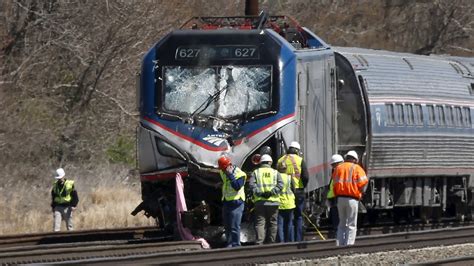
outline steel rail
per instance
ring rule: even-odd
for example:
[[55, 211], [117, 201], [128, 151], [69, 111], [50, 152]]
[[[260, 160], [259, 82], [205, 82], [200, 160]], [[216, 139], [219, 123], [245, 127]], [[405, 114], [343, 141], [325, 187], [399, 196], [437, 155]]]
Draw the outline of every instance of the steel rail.
[[[16, 244], [0, 248], [0, 263], [51, 263], [55, 261], [61, 261], [63, 262], [73, 260], [79, 261], [91, 259], [90, 263], [93, 263], [95, 259], [107, 261], [109, 260], [114, 261], [114, 256], [121, 256], [125, 259], [138, 260], [146, 259], [147, 256], [155, 256], [159, 251], [160, 261], [168, 255], [162, 253], [165, 251], [173, 251], [173, 248], [167, 248], [157, 247], [158, 243], [152, 244], [148, 243], [153, 242], [168, 240], [167, 236], [146, 238], [145, 235], [150, 235], [150, 230], [156, 234], [161, 231], [155, 228], [145, 227], [139, 228], [124, 228], [116, 230], [99, 230], [79, 231], [68, 233], [59, 233], [59, 241], [53, 241], [53, 238], [46, 241], [37, 241], [43, 237], [58, 237], [58, 233], [29, 234], [30, 238], [22, 239], [16, 241], [10, 236], [0, 237], [0, 241], [6, 239]], [[413, 235], [420, 234], [426, 234], [422, 231], [415, 231], [430, 229], [460, 226], [470, 223], [449, 222], [436, 224], [419, 224], [373, 227], [362, 228], [358, 229], [358, 234], [357, 247], [364, 243], [367, 236], [362, 235], [386, 234], [388, 232], [403, 232], [397, 235], [409, 234], [411, 230]], [[316, 244], [321, 246], [328, 245], [328, 249], [334, 249], [334, 241], [315, 241], [311, 239], [319, 239], [319, 237], [314, 232], [305, 234], [306, 242], [287, 244], [275, 244], [270, 246], [279, 245], [288, 245], [289, 251], [281, 252], [284, 254], [288, 253], [292, 250], [291, 246], [298, 250], [307, 250], [306, 246], [311, 247], [314, 243], [325, 242], [325, 244]], [[237, 250], [249, 248], [257, 250], [262, 249], [263, 254], [268, 245], [262, 247], [256, 246], [237, 248]], [[220, 256], [219, 252], [227, 253], [229, 249], [215, 249], [218, 250], [210, 255]], [[29, 241], [36, 243], [36, 245], [17, 246], [22, 242]], [[92, 249], [105, 251], [99, 256], [93, 252], [86, 254]], [[107, 259], [107, 252], [111, 252], [115, 250], [111, 259]], [[74, 241], [71, 235], [78, 237], [81, 236], [81, 241]], [[137, 247], [144, 247], [143, 252], [136, 252]], [[82, 242], [87, 239], [89, 240], [92, 238], [99, 241]], [[377, 239], [384, 236], [373, 236], [368, 239]], [[173, 242], [176, 247], [185, 242]], [[48, 257], [48, 260], [42, 259], [38, 259], [39, 256]], [[70, 255], [55, 256], [62, 253], [69, 253]], [[48, 242], [56, 244], [38, 244], [41, 242]], [[178, 259], [182, 258], [184, 254], [177, 254]], [[112, 235], [115, 231], [120, 237]], [[145, 250], [149, 247], [145, 244], [150, 244], [150, 250]], [[281, 254], [270, 255], [272, 258]], [[153, 261], [146, 261], [148, 262], [157, 263]], [[326, 236], [328, 232], [323, 232]], [[262, 258], [267, 255], [261, 255]], [[200, 244], [195, 243], [196, 246]], [[247, 251], [244, 252], [252, 254]]]
[[313, 259], [358, 253], [365, 253], [382, 252], [392, 250], [398, 250], [420, 248], [443, 245], [449, 245], [467, 243], [474, 243], [474, 227], [470, 226], [471, 227], [439, 229], [413, 232], [397, 233], [373, 236], [364, 236], [357, 238], [356, 245], [344, 247], [335, 247], [335, 240], [317, 241], [310, 241], [295, 243], [288, 243], [257, 246], [250, 246], [227, 249], [222, 249], [181, 252], [167, 252], [159, 254], [155, 254], [98, 259], [94, 259], [70, 261], [69, 263], [106, 264], [129, 263], [147, 263], [173, 265], [207, 265], [240, 264], [268, 263], [283, 262], [293, 260]]
[[160, 238], [170, 234], [156, 227], [136, 227], [134, 228], [127, 228], [105, 229], [59, 232], [37, 233], [14, 235], [4, 235], [0, 236], [0, 249], [15, 246], [38, 245], [49, 244], [66, 243], [89, 242], [94, 241], [142, 239], [149, 238]]
[[113, 243], [83, 246], [78, 246], [47, 245], [47, 248], [43, 247], [42, 249], [34, 250], [16, 250], [8, 252], [0, 253], [0, 264], [23, 264], [60, 262], [72, 260], [83, 260], [93, 258], [114, 257], [127, 255], [134, 256], [148, 254], [159, 254], [163, 252], [187, 251], [201, 249], [201, 244], [196, 241], [175, 241], [173, 242], [166, 242], [139, 244], [121, 244]]

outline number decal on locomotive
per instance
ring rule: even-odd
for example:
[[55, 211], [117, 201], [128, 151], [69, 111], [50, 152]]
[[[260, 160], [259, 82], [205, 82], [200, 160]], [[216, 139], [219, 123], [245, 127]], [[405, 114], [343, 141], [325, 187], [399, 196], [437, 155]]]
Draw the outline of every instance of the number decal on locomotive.
[[178, 48], [177, 51], [177, 59], [186, 59], [195, 58], [199, 56], [200, 50], [201, 49], [184, 48], [182, 49]]
[[254, 55], [256, 51], [256, 49], [254, 48], [236, 48], [234, 51], [234, 53], [235, 57], [242, 58], [248, 58], [248, 57], [252, 58]]
[[200, 58], [215, 60], [238, 59], [259, 59], [259, 52], [257, 47], [253, 46], [224, 46], [202, 47], [185, 47], [181, 46], [176, 49], [175, 58], [177, 60], [196, 60]]

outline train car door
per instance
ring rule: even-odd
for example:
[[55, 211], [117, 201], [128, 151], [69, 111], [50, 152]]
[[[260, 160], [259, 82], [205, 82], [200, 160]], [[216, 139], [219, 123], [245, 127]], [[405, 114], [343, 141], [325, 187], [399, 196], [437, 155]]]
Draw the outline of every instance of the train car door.
[[339, 153], [343, 154], [350, 150], [355, 150], [358, 154], [360, 158], [360, 162], [365, 166], [367, 160], [366, 153], [366, 149], [368, 138], [368, 109], [364, 95], [364, 82], [361, 76], [357, 76], [351, 64], [343, 55], [336, 53], [337, 77], [337, 104], [338, 144], [337, 148]]
[[330, 170], [327, 163], [333, 152], [335, 147], [333, 143], [333, 135], [336, 125], [333, 113], [335, 103], [334, 98], [334, 78], [335, 64], [333, 52], [326, 50], [303, 54], [303, 51], [297, 63], [298, 90], [297, 101], [298, 105], [297, 110], [297, 120], [299, 132], [297, 136], [304, 153], [304, 159], [307, 165], [309, 174], [309, 182], [307, 187], [307, 191], [312, 191], [316, 189], [327, 185], [330, 177]]

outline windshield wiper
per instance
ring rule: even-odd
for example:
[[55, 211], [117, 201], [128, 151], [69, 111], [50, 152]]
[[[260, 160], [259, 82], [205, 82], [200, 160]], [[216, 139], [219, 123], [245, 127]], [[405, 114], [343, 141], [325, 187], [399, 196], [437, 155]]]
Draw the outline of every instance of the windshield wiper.
[[[234, 85], [234, 82], [230, 72], [230, 76], [228, 76], [228, 80], [226, 86], [225, 86], [212, 95], [211, 95], [201, 104], [196, 109], [190, 116], [189, 119], [193, 120], [194, 116], [199, 114], [203, 112], [208, 108], [210, 104], [214, 102], [223, 92], [228, 90], [228, 88]], [[231, 71], [231, 68], [226, 68], [226, 71]]]
[[[208, 106], [218, 98], [221, 94], [223, 92], [228, 89], [229, 86], [226, 86], [224, 87], [212, 95], [211, 95], [197, 108], [196, 109], [189, 117], [190, 120], [192, 121], [195, 115], [197, 115], [201, 113], [206, 110]], [[204, 108], [201, 107], [205, 106], [204, 107]]]

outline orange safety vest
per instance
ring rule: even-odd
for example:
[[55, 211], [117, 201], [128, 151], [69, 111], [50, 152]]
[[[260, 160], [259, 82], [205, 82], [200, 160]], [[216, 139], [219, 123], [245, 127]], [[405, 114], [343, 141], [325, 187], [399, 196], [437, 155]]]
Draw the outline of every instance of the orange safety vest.
[[354, 163], [350, 162], [345, 162], [338, 165], [333, 173], [332, 178], [334, 186], [333, 189], [335, 196], [342, 196], [351, 197], [360, 200], [362, 196], [362, 191], [364, 186], [368, 183], [368, 179], [364, 170], [358, 165]]

